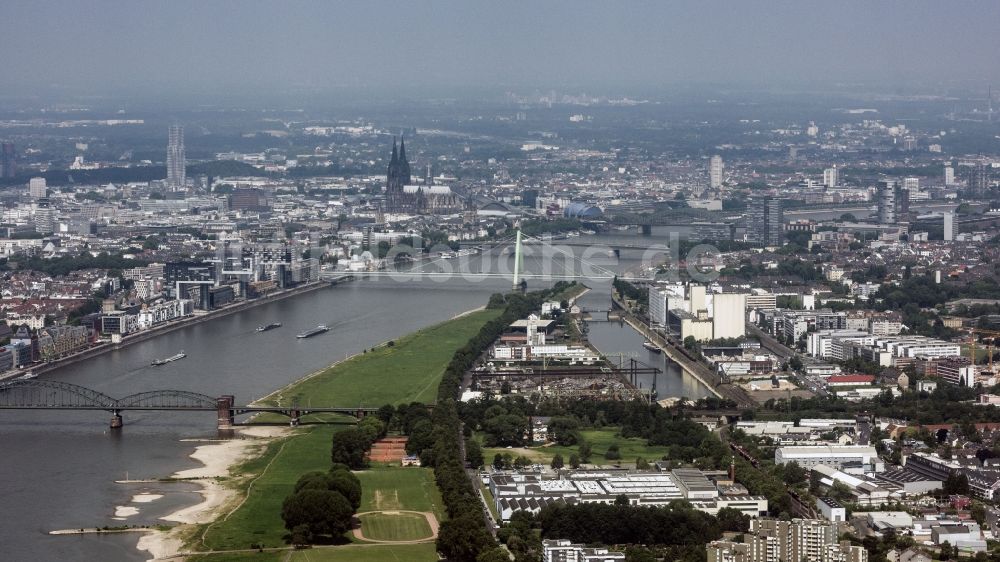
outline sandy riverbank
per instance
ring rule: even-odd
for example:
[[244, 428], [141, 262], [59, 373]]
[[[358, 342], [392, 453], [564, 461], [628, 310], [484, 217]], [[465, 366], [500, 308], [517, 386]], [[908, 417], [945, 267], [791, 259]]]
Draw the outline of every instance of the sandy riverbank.
[[450, 320], [455, 320], [479, 311], [486, 309], [486, 306], [482, 306], [462, 312], [452, 317]]
[[[237, 428], [235, 439], [214, 441], [196, 447], [190, 457], [200, 462], [202, 466], [176, 472], [170, 477], [196, 483], [200, 486], [199, 492], [203, 498], [200, 503], [180, 509], [161, 518], [165, 521], [180, 523], [167, 531], [150, 531], [139, 539], [137, 549], [149, 552], [153, 561], [178, 554], [184, 543], [183, 536], [189, 531], [190, 526], [209, 523], [233, 508], [238, 503], [237, 490], [222, 481], [227, 478], [234, 476], [231, 472], [236, 465], [262, 453], [269, 441], [289, 434], [289, 428], [267, 426], [251, 427]], [[139, 497], [138, 502], [151, 501], [145, 497]]]

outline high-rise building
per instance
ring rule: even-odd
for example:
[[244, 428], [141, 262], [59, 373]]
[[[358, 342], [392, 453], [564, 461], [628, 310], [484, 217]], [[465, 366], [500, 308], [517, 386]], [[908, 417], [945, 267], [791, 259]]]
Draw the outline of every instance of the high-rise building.
[[709, 173], [710, 177], [710, 189], [717, 189], [721, 188], [723, 181], [723, 159], [718, 155], [711, 156]]
[[764, 246], [779, 246], [783, 244], [784, 234], [783, 203], [781, 199], [775, 197], [759, 196], [751, 199], [749, 212], [748, 231], [748, 240], [753, 243]]
[[167, 185], [175, 189], [183, 188], [186, 184], [186, 164], [183, 127], [176, 125], [171, 125], [168, 130], [168, 137], [167, 158], [166, 162], [167, 170]]
[[990, 170], [984, 162], [977, 162], [972, 167], [968, 175], [968, 187], [970, 194], [977, 195], [983, 194], [989, 189], [991, 181], [990, 174]]
[[29, 195], [31, 198], [38, 199], [47, 197], [47, 186], [45, 178], [41, 177], [34, 177], [29, 180], [28, 189]]
[[13, 142], [2, 142], [0, 145], [0, 178], [14, 178], [16, 175], [16, 159], [15, 146]]
[[944, 169], [944, 182], [946, 186], [952, 186], [955, 182], [955, 172], [953, 166], [946, 166]]
[[867, 562], [868, 554], [864, 547], [839, 540], [842, 523], [820, 520], [794, 519], [790, 521], [763, 519], [753, 519], [751, 523], [751, 530], [744, 538], [744, 542], [715, 541], [706, 545], [708, 562], [795, 562], [805, 560], [812, 562]]
[[943, 239], [946, 241], [953, 241], [958, 233], [958, 222], [956, 221], [954, 212], [943, 212]]
[[36, 232], [44, 234], [49, 234], [55, 232], [55, 211], [51, 206], [51, 202], [46, 198], [38, 200], [36, 209], [33, 214], [33, 224]]
[[879, 182], [877, 190], [877, 216], [879, 224], [893, 224], [897, 222], [897, 203], [896, 199], [899, 190], [895, 180], [883, 180]]
[[834, 166], [831, 167], [824, 170], [823, 182], [825, 186], [829, 188], [835, 188], [838, 184], [838, 170], [835, 164]]

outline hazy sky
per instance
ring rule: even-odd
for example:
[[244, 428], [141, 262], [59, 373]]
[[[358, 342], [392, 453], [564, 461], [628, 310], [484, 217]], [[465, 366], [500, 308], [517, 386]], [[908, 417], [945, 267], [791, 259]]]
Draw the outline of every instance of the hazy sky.
[[815, 81], [877, 81], [885, 83], [977, 79], [984, 81], [1000, 78], [1000, 30], [1000, 2], [932, 1], [799, 1], [569, 2], [450, 1], [350, 2], [179, 0], [164, 1], [4, 0], [0, 15], [0, 89], [19, 90], [51, 86], [103, 91], [121, 88], [183, 93], [230, 89], [280, 91], [290, 87], [371, 87], [384, 88], [476, 86], [504, 88], [598, 88], [610, 91], [694, 82], [769, 84]]

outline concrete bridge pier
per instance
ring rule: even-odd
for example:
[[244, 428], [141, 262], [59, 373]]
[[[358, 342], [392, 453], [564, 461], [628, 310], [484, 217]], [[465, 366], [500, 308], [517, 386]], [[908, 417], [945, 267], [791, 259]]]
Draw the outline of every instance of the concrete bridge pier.
[[123, 427], [123, 417], [117, 409], [112, 411], [113, 414], [110, 423], [110, 429], [119, 429]]
[[232, 430], [235, 425], [235, 414], [233, 409], [236, 398], [232, 395], [223, 395], [217, 399], [217, 428], [220, 430]]
[[301, 412], [299, 409], [292, 409], [289, 413], [290, 420], [289, 423], [291, 427], [295, 427], [299, 426], [300, 422]]
[[645, 224], [641, 225], [641, 234], [644, 236], [651, 236], [652, 229], [652, 225], [650, 224]]

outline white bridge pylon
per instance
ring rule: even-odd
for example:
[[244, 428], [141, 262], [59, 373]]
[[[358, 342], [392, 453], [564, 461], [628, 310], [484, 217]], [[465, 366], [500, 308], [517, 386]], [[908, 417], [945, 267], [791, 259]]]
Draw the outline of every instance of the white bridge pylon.
[[[511, 279], [513, 288], [517, 289], [522, 280], [529, 279], [552, 280], [611, 280], [621, 275], [612, 270], [577, 255], [572, 251], [544, 239], [525, 235], [519, 229], [514, 237], [489, 244], [497, 244], [488, 251], [508, 248], [513, 242], [514, 250], [513, 271], [503, 267], [484, 271], [481, 263], [478, 271], [471, 271], [469, 256], [457, 256], [460, 261], [458, 270], [436, 271], [427, 271], [427, 268], [437, 265], [452, 265], [455, 256], [436, 258], [418, 265], [412, 269], [360, 272], [358, 274], [370, 277], [385, 277], [401, 280], [424, 278], [438, 279], [456, 277], [474, 279], [502, 278]], [[561, 271], [538, 273], [525, 270], [523, 243], [538, 243], [543, 254], [547, 252], [549, 256], [537, 256], [542, 259], [550, 258], [549, 263], [561, 262]], [[528, 257], [533, 257], [534, 252], [528, 251]], [[586, 267], [576, 268], [573, 264], [579, 264]], [[486, 256], [487, 252], [475, 256]]]

